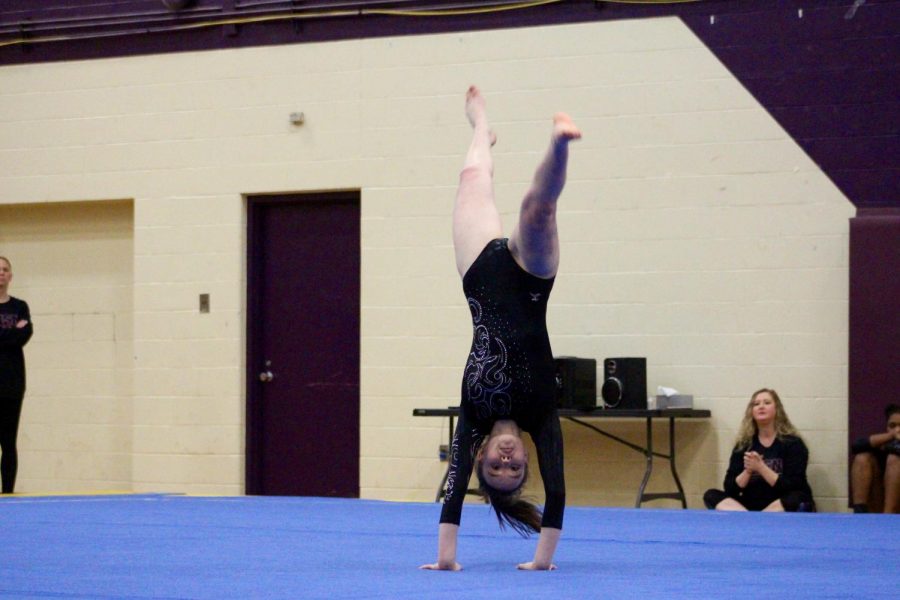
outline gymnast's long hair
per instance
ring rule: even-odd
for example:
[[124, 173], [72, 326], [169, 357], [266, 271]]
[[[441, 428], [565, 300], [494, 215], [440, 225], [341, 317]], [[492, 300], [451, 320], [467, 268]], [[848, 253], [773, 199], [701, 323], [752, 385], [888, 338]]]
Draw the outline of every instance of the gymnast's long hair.
[[757, 396], [762, 393], [769, 393], [774, 400], [776, 411], [774, 425], [776, 437], [780, 439], [786, 436], [800, 437], [798, 432], [789, 419], [780, 397], [774, 389], [763, 388], [753, 393], [747, 405], [739, 430], [734, 449], [749, 449], [752, 445], [754, 436], [758, 433], [758, 427], [752, 415], [753, 404]]
[[539, 533], [541, 525], [542, 513], [534, 504], [522, 498], [522, 490], [528, 478], [529, 469], [526, 463], [522, 481], [519, 487], [513, 490], [507, 491], [498, 490], [490, 485], [483, 476], [482, 467], [483, 462], [479, 456], [476, 462], [476, 471], [479, 483], [478, 493], [489, 502], [497, 517], [501, 530], [508, 526], [524, 537], [528, 537], [532, 533]]

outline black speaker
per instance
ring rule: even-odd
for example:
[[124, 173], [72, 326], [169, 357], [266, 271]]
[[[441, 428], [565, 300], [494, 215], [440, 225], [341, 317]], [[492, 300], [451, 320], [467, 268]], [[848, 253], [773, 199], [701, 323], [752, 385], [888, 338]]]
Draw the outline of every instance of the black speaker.
[[601, 394], [606, 407], [613, 409], [647, 409], [646, 358], [631, 358], [606, 358], [603, 363], [604, 373]]
[[597, 363], [595, 359], [580, 358], [568, 356], [554, 358], [556, 370], [557, 396], [557, 405], [561, 408], [569, 408], [583, 410], [594, 410], [597, 405]]

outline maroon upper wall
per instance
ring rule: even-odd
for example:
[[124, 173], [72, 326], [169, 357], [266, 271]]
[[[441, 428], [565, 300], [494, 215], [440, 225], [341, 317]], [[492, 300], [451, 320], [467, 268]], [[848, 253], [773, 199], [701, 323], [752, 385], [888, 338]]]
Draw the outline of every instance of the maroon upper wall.
[[900, 206], [900, 16], [900, 5], [896, 2], [868, 2], [853, 10], [850, 2], [781, 2], [778, 7], [763, 7], [758, 10], [717, 16], [715, 25], [693, 16], [683, 19], [857, 207]]

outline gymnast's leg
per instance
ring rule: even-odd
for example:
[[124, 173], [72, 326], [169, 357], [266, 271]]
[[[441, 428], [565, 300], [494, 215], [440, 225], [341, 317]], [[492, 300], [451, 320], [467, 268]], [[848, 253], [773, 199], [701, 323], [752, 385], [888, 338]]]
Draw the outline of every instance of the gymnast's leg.
[[494, 202], [493, 183], [493, 163], [491, 148], [496, 139], [489, 126], [484, 98], [475, 86], [471, 86], [466, 93], [466, 115], [473, 129], [473, 135], [460, 176], [453, 214], [453, 240], [458, 271], [462, 277], [491, 239], [502, 237], [502, 226], [500, 216]]
[[569, 142], [581, 138], [581, 132], [566, 113], [557, 113], [554, 117], [551, 140], [548, 150], [536, 171], [531, 186], [522, 202], [518, 224], [510, 238], [509, 247], [512, 254], [519, 264], [528, 272], [541, 278], [550, 278], [556, 275], [559, 262], [559, 244], [556, 221], [556, 204], [565, 184]]

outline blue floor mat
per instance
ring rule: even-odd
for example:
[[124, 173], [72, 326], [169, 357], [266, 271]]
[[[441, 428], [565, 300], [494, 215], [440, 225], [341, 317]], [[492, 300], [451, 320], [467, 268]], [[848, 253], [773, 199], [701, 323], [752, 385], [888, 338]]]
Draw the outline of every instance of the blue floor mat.
[[784, 596], [796, 598], [896, 598], [900, 583], [900, 517], [886, 515], [722, 513], [713, 511], [568, 507], [554, 572], [519, 572], [515, 563], [530, 560], [536, 541], [498, 530], [497, 521], [484, 504], [465, 505], [457, 558], [465, 569], [458, 573], [419, 571], [418, 565], [436, 560], [438, 505], [345, 499], [278, 497], [191, 497], [172, 495], [125, 495], [117, 496], [8, 497], [0, 500], [0, 597], [84, 599], [367, 598], [491, 598], [716, 598]]

